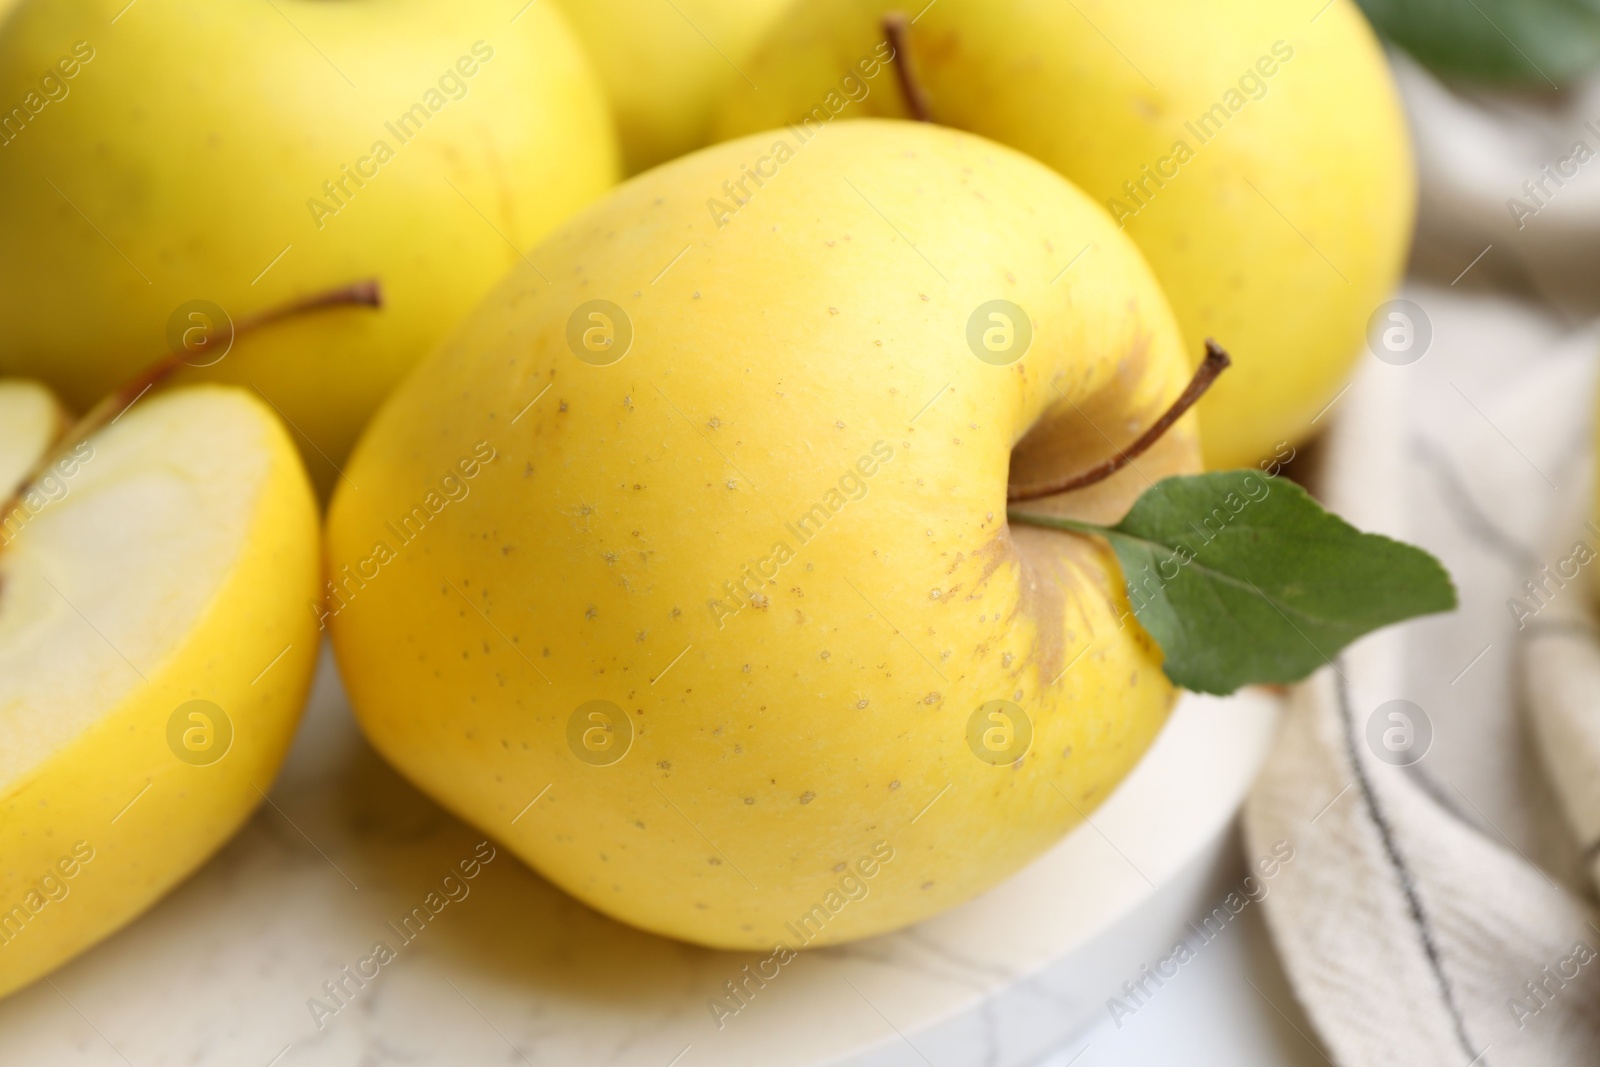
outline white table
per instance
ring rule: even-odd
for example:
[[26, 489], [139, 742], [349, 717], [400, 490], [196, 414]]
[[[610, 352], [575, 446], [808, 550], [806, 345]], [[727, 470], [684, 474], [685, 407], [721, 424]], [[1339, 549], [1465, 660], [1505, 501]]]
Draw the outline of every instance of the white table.
[[[1105, 1011], [1092, 1029], [1073, 1039], [1064, 1050], [1043, 1060], [1037, 1067], [1246, 1067], [1328, 1067], [1329, 1063], [1278, 964], [1261, 911], [1252, 907], [1243, 912], [1226, 936], [1219, 937], [1136, 1015], [1122, 1018], [1119, 1028]], [[1235, 850], [1234, 881], [1244, 876], [1243, 860]]]
[[[330, 660], [325, 657], [309, 711], [271, 800], [208, 865], [127, 929], [0, 1005], [0, 1064], [113, 1067], [422, 1065], [531, 1064], [633, 1067], [793, 1067], [910, 1065], [1028, 1067], [1104, 1016], [1106, 995], [1170, 948], [1188, 920], [1207, 912], [1240, 877], [1228, 830], [1277, 724], [1278, 703], [1260, 692], [1223, 700], [1187, 696], [1147, 757], [1091, 819], [1032, 865], [983, 897], [905, 931], [802, 955], [747, 1009], [718, 1030], [705, 1003], [755, 955], [718, 953], [654, 937], [605, 919], [552, 888], [505, 851], [367, 986], [320, 1026], [307, 1004], [390, 930], [484, 835], [452, 818], [406, 783], [366, 745], [350, 716]], [[1234, 1050], [1217, 1031], [1186, 1030], [1234, 1011], [1239, 1030], [1290, 1047], [1236, 971], [1265, 948], [1248, 912], [1149, 1009], [1119, 1031], [1096, 1030], [1081, 1063], [1193, 1062], [1198, 1047]], [[1175, 1060], [1158, 1043], [1173, 1029], [1192, 1034]], [[1262, 991], [1291, 1012], [1293, 1002], [1275, 978], [1261, 979]], [[1223, 1058], [1230, 1063], [1292, 1063], [1266, 1054]]]

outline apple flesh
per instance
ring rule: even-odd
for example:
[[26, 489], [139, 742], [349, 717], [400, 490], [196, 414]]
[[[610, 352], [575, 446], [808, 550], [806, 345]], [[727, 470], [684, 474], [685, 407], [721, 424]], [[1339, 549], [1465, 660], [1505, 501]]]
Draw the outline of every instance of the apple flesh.
[[[1155, 646], [1131, 618], [1115, 557], [1092, 538], [1006, 524], [1007, 480], [1027, 486], [1097, 465], [1142, 434], [1185, 387], [1188, 361], [1164, 297], [1139, 253], [1092, 202], [1055, 173], [1006, 147], [948, 128], [878, 121], [840, 125], [805, 143], [782, 130], [707, 149], [635, 179], [561, 229], [534, 255], [549, 283], [521, 268], [389, 400], [363, 438], [328, 520], [329, 626], [354, 709], [370, 740], [414, 783], [591, 906], [650, 931], [722, 948], [769, 949], [822, 906], [805, 944], [835, 943], [900, 927], [974, 896], [1038, 856], [1105, 798], [1157, 734], [1174, 699]], [[1152, 478], [1199, 468], [1192, 416], [1126, 471], [1084, 492], [1029, 505], [1098, 522], [1117, 519]], [[760, 163], [770, 177], [727, 226], [706, 210], [726, 179]], [[973, 748], [973, 719], [990, 701], [1013, 701], [1031, 722], [1032, 743], [1011, 749], [1004, 722], [984, 718]], [[1028, 327], [1032, 344], [1001, 357], [1006, 332]], [[979, 313], [999, 299], [1023, 309], [1009, 321]]]
[[799, 120], [908, 115], [892, 63], [870, 79], [862, 74], [885, 39], [884, 14], [898, 10], [920, 16], [907, 28], [906, 47], [933, 121], [978, 133], [1024, 151], [1071, 179], [1116, 219], [1147, 257], [1173, 306], [1192, 361], [1198, 365], [1208, 336], [1223, 342], [1235, 365], [1199, 405], [1206, 458], [1212, 468], [1251, 466], [1311, 434], [1318, 416], [1338, 394], [1363, 347], [1367, 321], [1394, 290], [1409, 248], [1416, 198], [1414, 169], [1403, 111], [1381, 49], [1355, 3], [1302, 12], [1269, 0], [1090, 0], [1055, 4], [1032, 0], [945, 0], [929, 5], [888, 0], [818, 0], [794, 6], [752, 53], [743, 68], [762, 92], [728, 94], [717, 129], [724, 138]]
[[[287, 750], [307, 692], [318, 648], [315, 618], [306, 601], [316, 595], [318, 530], [315, 500], [294, 446], [269, 407], [234, 387], [200, 386], [147, 397], [91, 439], [58, 455], [5, 523], [9, 540], [0, 556], [0, 890], [0, 996], [32, 981], [127, 923], [193, 870], [235, 832], [261, 800]], [[19, 442], [5, 417], [24, 402], [38, 408], [36, 387], [0, 384], [0, 464], [34, 466], [55, 434], [40, 431]]]
[[38, 382], [0, 379], [0, 500], [7, 498], [17, 489], [50, 447], [67, 427], [67, 414], [49, 390]]

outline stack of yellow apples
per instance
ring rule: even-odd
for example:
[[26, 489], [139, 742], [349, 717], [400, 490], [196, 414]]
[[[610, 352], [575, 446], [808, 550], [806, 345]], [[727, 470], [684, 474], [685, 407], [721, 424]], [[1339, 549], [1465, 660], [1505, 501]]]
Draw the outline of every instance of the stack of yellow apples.
[[[1210, 467], [1277, 467], [1344, 387], [1371, 315], [1402, 271], [1415, 203], [1407, 136], [1380, 49], [1353, 4], [944, 0], [916, 12], [876, 0], [565, 0], [560, 6], [411, 0], [15, 0], [0, 7], [0, 607], [0, 995], [26, 984], [127, 923], [207, 859], [260, 804], [291, 742], [325, 630], [366, 735], [417, 786], [585, 902], [628, 923], [709, 946], [769, 949], [816, 901], [838, 899], [814, 944], [896, 929], [972, 897], [1037, 857], [1111, 792], [1159, 731], [1175, 697], [1159, 648], [1131, 613], [1117, 558], [1101, 539], [1007, 522], [1017, 489], [1112, 465], [1083, 488], [1037, 501], [1053, 517], [1113, 524], [1153, 482]], [[1142, 440], [1180, 398], [1214, 337], [1236, 364], [1193, 414]]]

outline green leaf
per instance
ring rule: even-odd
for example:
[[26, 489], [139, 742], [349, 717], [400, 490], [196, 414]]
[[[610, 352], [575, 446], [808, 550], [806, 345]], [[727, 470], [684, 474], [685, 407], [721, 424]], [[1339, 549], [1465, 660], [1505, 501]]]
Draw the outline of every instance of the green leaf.
[[1109, 542], [1121, 564], [1135, 616], [1165, 653], [1164, 671], [1175, 684], [1200, 693], [1227, 694], [1249, 684], [1294, 682], [1303, 679], [1360, 636], [1405, 619], [1451, 610], [1457, 605], [1454, 587], [1442, 564], [1421, 549], [1357, 529], [1324, 509], [1298, 485], [1250, 469], [1166, 478], [1144, 493], [1118, 525], [1107, 527], [1012, 509], [1011, 521], [1101, 536]]
[[1488, 81], [1531, 84], [1548, 87], [1562, 86], [1600, 64], [1600, 0], [1359, 0], [1360, 5], [1379, 31], [1438, 73]]

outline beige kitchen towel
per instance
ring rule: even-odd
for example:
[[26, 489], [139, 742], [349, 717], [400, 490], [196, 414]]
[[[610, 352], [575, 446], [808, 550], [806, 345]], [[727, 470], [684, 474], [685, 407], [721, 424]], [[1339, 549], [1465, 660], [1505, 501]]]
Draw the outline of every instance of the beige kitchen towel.
[[1373, 635], [1348, 650], [1297, 691], [1282, 734], [1246, 809], [1247, 841], [1257, 854], [1281, 838], [1295, 844], [1298, 860], [1265, 903], [1265, 915], [1292, 982], [1329, 1055], [1342, 1067], [1452, 1064], [1461, 1067], [1562, 1067], [1600, 1063], [1600, 923], [1590, 866], [1600, 829], [1600, 651], [1593, 620], [1600, 557], [1580, 565], [1579, 541], [1600, 555], [1600, 535], [1582, 525], [1590, 495], [1599, 335], [1591, 316], [1600, 296], [1600, 164], [1576, 163], [1580, 138], [1600, 152], [1600, 91], [1590, 86], [1540, 100], [1455, 91], [1399, 59], [1401, 82], [1417, 137], [1424, 194], [1417, 276], [1397, 302], [1375, 310], [1370, 346], [1354, 383], [1323, 418], [1332, 424], [1316, 455], [1315, 483], [1326, 502], [1358, 525], [1422, 544], [1447, 564], [1461, 592], [1460, 611]]

